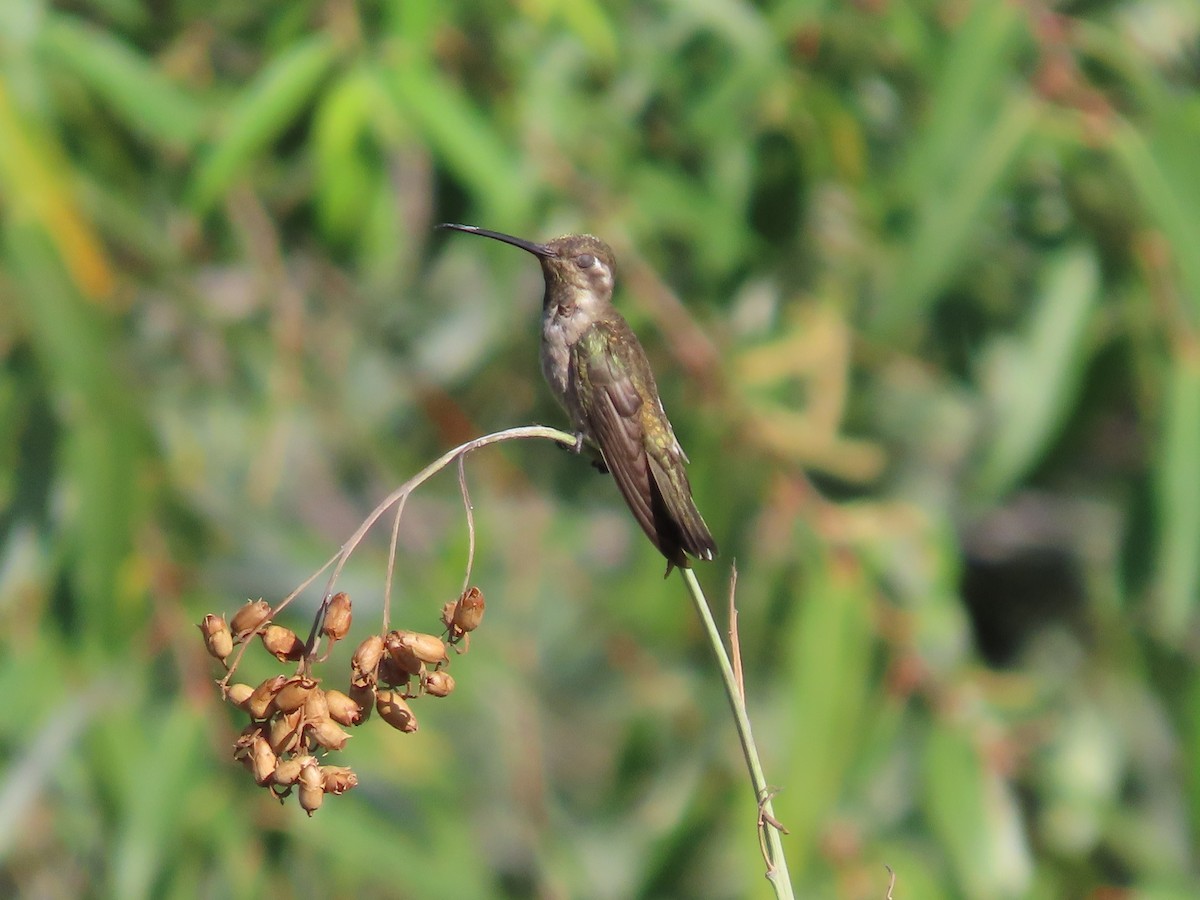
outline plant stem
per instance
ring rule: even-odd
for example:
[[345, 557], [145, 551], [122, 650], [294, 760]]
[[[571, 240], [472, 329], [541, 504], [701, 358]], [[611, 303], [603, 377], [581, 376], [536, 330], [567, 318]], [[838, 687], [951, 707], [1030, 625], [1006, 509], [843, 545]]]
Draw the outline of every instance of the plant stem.
[[763, 852], [767, 867], [766, 876], [771, 883], [778, 898], [794, 898], [781, 838], [781, 827], [774, 816], [771, 802], [772, 792], [768, 786], [762, 768], [741, 689], [732, 664], [704, 593], [692, 569], [687, 568], [680, 571], [696, 609], [703, 623], [720, 670], [728, 702], [733, 713], [739, 738], [759, 809], [759, 822], [760, 838], [764, 841]]
[[[291, 603], [318, 577], [333, 564], [334, 568], [328, 580], [322, 601], [318, 607], [306, 642], [305, 663], [316, 655], [319, 633], [335, 584], [344, 566], [371, 527], [393, 506], [398, 506], [393, 527], [385, 592], [384, 627], [386, 631], [390, 613], [390, 598], [400, 514], [408, 497], [413, 491], [452, 463], [458, 460], [460, 485], [466, 507], [470, 546], [468, 573], [474, 556], [474, 528], [469, 496], [467, 492], [463, 462], [470, 452], [492, 444], [521, 439], [548, 439], [566, 447], [573, 447], [577, 441], [575, 435], [550, 427], [534, 425], [511, 428], [473, 439], [446, 452], [384, 498], [359, 526], [334, 557], [271, 610], [271, 616], [276, 616]], [[239, 650], [230, 669], [221, 683], [227, 685], [249, 642], [245, 642]]]
[[[576, 435], [543, 426], [525, 426], [486, 435], [449, 450], [387, 496], [366, 518], [337, 554], [271, 611], [276, 614], [294, 600], [303, 590], [332, 565], [333, 569], [307, 641], [308, 658], [315, 654], [317, 636], [334, 584], [347, 560], [376, 521], [393, 506], [399, 505], [389, 550], [388, 592], [389, 597], [400, 511], [411, 492], [453, 462], [458, 461], [460, 487], [465, 505], [470, 535], [469, 567], [474, 555], [474, 529], [470, 498], [467, 492], [463, 462], [470, 452], [488, 445], [516, 439], [549, 439], [567, 447], [576, 446]], [[774, 817], [771, 800], [772, 793], [766, 782], [755, 744], [740, 682], [740, 658], [736, 673], [712, 614], [709, 605], [692, 569], [686, 568], [680, 570], [706, 631], [720, 670], [725, 690], [734, 718], [759, 810], [758, 829], [769, 880], [778, 898], [794, 898], [780, 836], [785, 831]], [[227, 683], [240, 657], [240, 652], [222, 683]]]

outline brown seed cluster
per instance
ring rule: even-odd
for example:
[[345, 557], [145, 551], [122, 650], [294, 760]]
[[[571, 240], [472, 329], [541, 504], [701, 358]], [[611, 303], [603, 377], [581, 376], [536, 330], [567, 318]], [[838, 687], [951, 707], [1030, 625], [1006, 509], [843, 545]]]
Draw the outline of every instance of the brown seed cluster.
[[[343, 749], [351, 735], [346, 729], [368, 720], [373, 708], [386, 723], [405, 734], [418, 731], [418, 722], [408, 702], [424, 695], [444, 698], [454, 690], [455, 680], [445, 669], [449, 662], [448, 646], [465, 653], [469, 633], [479, 626], [484, 608], [483, 594], [473, 586], [443, 608], [444, 637], [414, 631], [394, 630], [368, 637], [360, 643], [352, 655], [348, 690], [325, 689], [312, 673], [313, 661], [295, 632], [270, 621], [271, 607], [263, 600], [247, 602], [227, 624], [224, 618], [210, 613], [199, 624], [208, 653], [226, 665], [235, 647], [259, 636], [265, 650], [281, 662], [299, 661], [298, 671], [291, 676], [280, 674], [266, 679], [257, 686], [230, 681], [237, 662], [220, 683], [226, 700], [249, 715], [250, 721], [235, 741], [233, 756], [252, 773], [257, 784], [272, 791], [282, 801], [296, 791], [301, 807], [311, 816], [327, 794], [338, 795], [357, 785], [357, 776], [349, 767], [325, 765], [317, 758]], [[346, 637], [352, 624], [350, 597], [341, 592], [328, 600], [320, 632], [331, 644]]]

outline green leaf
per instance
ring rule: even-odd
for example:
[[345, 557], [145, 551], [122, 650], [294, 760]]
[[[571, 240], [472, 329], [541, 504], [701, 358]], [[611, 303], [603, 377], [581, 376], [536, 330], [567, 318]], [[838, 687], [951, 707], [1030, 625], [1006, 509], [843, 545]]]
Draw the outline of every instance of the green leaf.
[[1026, 896], [1032, 875], [1032, 864], [1019, 811], [1010, 787], [997, 775], [987, 770], [977, 750], [964, 734], [941, 723], [934, 723], [926, 741], [924, 756], [924, 804], [933, 832], [950, 858], [965, 896], [971, 898], [1015, 898]]
[[74, 506], [69, 535], [73, 565], [70, 574], [80, 612], [82, 629], [97, 639], [119, 639], [141, 619], [140, 591], [120, 578], [131, 557], [134, 529], [141, 493], [138, 480], [144, 434], [132, 401], [133, 394], [111, 356], [112, 325], [93, 306], [85, 303], [54, 258], [45, 237], [27, 223], [9, 226], [5, 234], [6, 256], [30, 339], [66, 421], [62, 465]]
[[886, 275], [887, 286], [872, 325], [884, 336], [918, 323], [946, 284], [964, 264], [977, 226], [1038, 121], [1039, 103], [1022, 89], [1008, 89], [1008, 74], [1025, 32], [1023, 16], [1010, 4], [993, 0], [973, 4], [968, 19], [960, 26], [939, 73], [938, 84], [927, 101], [929, 118], [909, 151], [907, 167], [900, 181], [905, 203], [910, 206], [913, 223]]
[[1153, 597], [1155, 630], [1161, 639], [1176, 644], [1186, 639], [1200, 581], [1200, 480], [1197, 476], [1197, 462], [1200, 458], [1200, 349], [1186, 346], [1172, 359], [1167, 383], [1162, 428], [1157, 463], [1153, 469], [1155, 498], [1160, 523]]
[[1174, 262], [1182, 277], [1185, 298], [1193, 325], [1200, 326], [1200, 176], [1196, 164], [1196, 147], [1200, 145], [1200, 105], [1193, 99], [1162, 98], [1156, 110], [1152, 127], [1139, 129], [1129, 122], [1119, 122], [1111, 139], [1117, 160], [1123, 164], [1148, 214], [1170, 243]]
[[788, 743], [791, 749], [788, 764], [776, 775], [784, 789], [776, 800], [776, 813], [792, 834], [786, 840], [793, 877], [798, 879], [823, 827], [841, 797], [843, 781], [860, 745], [863, 712], [871, 681], [870, 662], [873, 642], [868, 581], [856, 559], [830, 551], [817, 551], [808, 556], [804, 585], [795, 592], [801, 604], [788, 635], [789, 670], [786, 681], [791, 732]]
[[942, 290], [965, 262], [977, 222], [981, 220], [1036, 124], [1039, 107], [1029, 96], [1014, 94], [984, 130], [968, 139], [959, 149], [962, 160], [971, 160], [969, 167], [961, 163], [922, 183], [916, 193], [913, 232], [899, 249], [889, 277], [889, 289], [873, 325], [885, 334], [919, 322]]
[[957, 27], [935, 85], [926, 103], [929, 118], [910, 150], [907, 181], [920, 196], [943, 183], [947, 172], [970, 173], [979, 161], [968, 150], [986, 126], [997, 122], [996, 112], [1005, 105], [1006, 76], [1027, 26], [1021, 11], [1003, 0], [983, 0], [972, 4], [967, 18]]
[[348, 240], [364, 226], [365, 215], [370, 207], [373, 194], [379, 190], [378, 172], [362, 154], [361, 145], [368, 133], [372, 112], [379, 98], [374, 84], [360, 69], [335, 82], [322, 97], [315, 113], [313, 131], [316, 170], [317, 210], [323, 229], [335, 240]]
[[[99, 777], [109, 783], [120, 802], [118, 826], [111, 838], [109, 862], [114, 895], [122, 897], [149, 897], [160, 874], [173, 865], [177, 841], [189, 818], [179, 806], [197, 772], [207, 771], [200, 761], [207, 747], [201, 719], [184, 704], [157, 709], [153, 715], [132, 707], [109, 713], [97, 738], [102, 750], [94, 755]], [[129, 734], [140, 731], [139, 741], [129, 740]], [[135, 691], [125, 688], [126, 697]]]
[[575, 36], [591, 55], [606, 63], [615, 62], [618, 51], [618, 40], [611, 20], [603, 5], [591, 0], [534, 0], [528, 4], [532, 14], [542, 21], [557, 19]]
[[1081, 384], [1088, 355], [1088, 328], [1097, 307], [1101, 292], [1100, 270], [1094, 247], [1078, 245], [1058, 253], [1047, 261], [1024, 336], [994, 340], [985, 365], [984, 389], [990, 401], [991, 425], [976, 487], [981, 497], [992, 498], [1003, 495], [1034, 466], [1064, 423]]
[[335, 46], [328, 36], [320, 34], [296, 43], [272, 60], [232, 102], [227, 123], [220, 138], [203, 157], [194, 176], [189, 195], [189, 203], [198, 213], [206, 212], [224, 191], [246, 171], [257, 155], [268, 147], [302, 113], [335, 58]]
[[103, 245], [79, 205], [72, 180], [73, 172], [59, 144], [34, 118], [26, 115], [10, 98], [5, 81], [0, 77], [0, 199], [23, 225], [34, 221], [52, 243], [59, 257], [68, 269], [75, 284], [89, 299], [105, 299], [112, 293], [114, 274]]
[[97, 94], [131, 129], [149, 139], [175, 149], [188, 149], [199, 140], [206, 118], [204, 107], [187, 91], [176, 84], [138, 51], [110, 33], [61, 13], [50, 13], [38, 33], [38, 48], [49, 64], [72, 73], [86, 86]]
[[400, 108], [414, 120], [415, 127], [432, 146], [443, 162], [464, 184], [481, 206], [481, 218], [490, 221], [524, 221], [528, 219], [533, 200], [522, 169], [513, 150], [493, 126], [494, 116], [485, 115], [471, 104], [462, 92], [423, 59], [413, 57], [395, 71], [390, 81]]

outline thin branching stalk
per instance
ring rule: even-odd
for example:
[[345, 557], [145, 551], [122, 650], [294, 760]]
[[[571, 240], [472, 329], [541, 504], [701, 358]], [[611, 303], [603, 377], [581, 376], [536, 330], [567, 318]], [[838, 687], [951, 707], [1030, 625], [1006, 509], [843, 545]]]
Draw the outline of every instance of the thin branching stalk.
[[[390, 510], [396, 508], [391, 528], [385, 594], [384, 628], [387, 629], [400, 519], [406, 502], [412, 491], [455, 462], [468, 528], [467, 586], [475, 554], [475, 535], [473, 509], [466, 481], [465, 460], [468, 453], [486, 446], [516, 439], [548, 439], [566, 447], [578, 449], [577, 435], [544, 426], [523, 426], [483, 436], [451, 449], [392, 492], [369, 514], [336, 554], [273, 609], [270, 616], [275, 617], [323, 573], [333, 567], [307, 641], [303, 666], [316, 655], [321, 629], [336, 582], [345, 564], [371, 528]], [[791, 899], [793, 895], [780, 837], [786, 831], [774, 816], [771, 803], [772, 792], [765, 780], [746, 709], [736, 622], [735, 590], [736, 568], [732, 572], [730, 591], [730, 638], [734, 658], [731, 662], [705, 596], [691, 568], [680, 570], [705, 629], [714, 653], [733, 715], [758, 805], [758, 832], [769, 879], [778, 897]], [[245, 649], [243, 645], [222, 682], [225, 688]]]
[[778, 898], [794, 898], [780, 834], [787, 832], [774, 816], [772, 805], [773, 790], [767, 784], [754, 739], [739, 677], [740, 659], [737, 664], [737, 672], [727, 652], [703, 591], [692, 569], [688, 568], [680, 571], [704, 627], [719, 668], [727, 698], [734, 716], [736, 727], [758, 806], [758, 827], [767, 869], [766, 874]]
[[394, 576], [400, 523], [407, 497], [407, 495], [397, 502], [390, 536], [383, 605], [383, 631], [387, 632], [390, 627], [391, 598]]
[[[320, 632], [329, 603], [334, 593], [333, 588], [345, 564], [368, 532], [390, 508], [397, 507], [393, 523], [385, 591], [384, 630], [390, 617], [390, 598], [400, 517], [405, 503], [412, 492], [452, 463], [459, 462], [460, 485], [466, 505], [470, 544], [468, 566], [474, 561], [474, 526], [462, 463], [470, 452], [492, 444], [521, 439], [547, 439], [573, 449], [578, 441], [576, 435], [546, 426], [533, 425], [513, 428], [482, 436], [451, 449], [392, 492], [368, 515], [336, 554], [271, 610], [270, 617], [275, 618], [322, 574], [334, 566], [305, 644], [305, 655], [300, 665], [302, 670], [315, 656], [318, 649]], [[220, 684], [225, 691], [250, 642], [246, 641], [239, 648]]]
[[475, 549], [475, 534], [473, 512], [473, 506], [471, 501], [467, 484], [465, 468], [465, 454], [458, 459], [458, 472], [459, 484], [463, 500], [468, 530], [468, 556], [462, 591], [465, 592], [469, 586], [473, 568]]
[[337, 558], [337, 563], [327, 585], [321, 611], [322, 615], [333, 592], [333, 586], [350, 556], [376, 521], [395, 504], [406, 500], [413, 491], [452, 463], [463, 459], [472, 451], [489, 445], [510, 440], [538, 438], [548, 439], [573, 448], [576, 443], [575, 435], [545, 426], [523, 426], [486, 435], [460, 445], [445, 453], [391, 493], [372, 511], [343, 546]]

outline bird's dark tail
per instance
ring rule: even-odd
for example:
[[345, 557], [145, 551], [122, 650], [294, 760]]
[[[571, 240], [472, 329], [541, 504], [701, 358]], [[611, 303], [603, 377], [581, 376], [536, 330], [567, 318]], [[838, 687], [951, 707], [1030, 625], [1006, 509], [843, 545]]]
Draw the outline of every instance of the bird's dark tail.
[[666, 469], [650, 456], [649, 461], [653, 484], [652, 505], [657, 535], [651, 535], [652, 540], [668, 560], [667, 575], [672, 565], [684, 568], [689, 566], [687, 555], [706, 561], [712, 560], [718, 554], [717, 545], [693, 500], [690, 485], [682, 466]]

